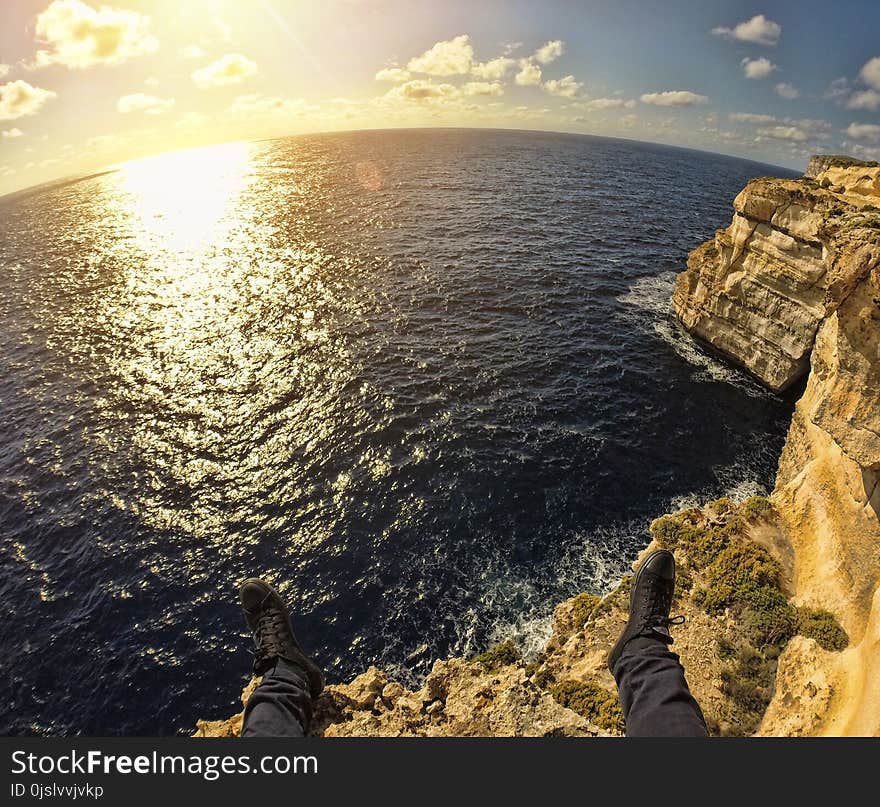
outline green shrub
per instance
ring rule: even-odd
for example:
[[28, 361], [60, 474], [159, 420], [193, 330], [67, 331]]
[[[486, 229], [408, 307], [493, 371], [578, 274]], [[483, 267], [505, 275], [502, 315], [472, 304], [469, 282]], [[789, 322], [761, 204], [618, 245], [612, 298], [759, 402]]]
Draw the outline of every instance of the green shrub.
[[773, 509], [772, 503], [766, 497], [754, 496], [746, 499], [741, 506], [740, 511], [747, 519], [754, 520], [762, 518], [770, 514]]
[[487, 651], [475, 657], [474, 661], [482, 665], [488, 672], [492, 672], [502, 667], [507, 665], [520, 663], [522, 659], [520, 652], [512, 641], [505, 641], [491, 648]]
[[620, 733], [625, 732], [625, 720], [617, 696], [602, 687], [593, 681], [578, 681], [568, 680], [554, 684], [549, 690], [555, 700], [563, 706], [571, 709], [605, 730]]
[[734, 662], [732, 666], [723, 670], [721, 676], [724, 693], [747, 713], [746, 717], [738, 722], [736, 733], [750, 734], [755, 730], [772, 697], [775, 684], [777, 661], [745, 642], [736, 649]]
[[687, 597], [693, 587], [693, 577], [686, 567], [679, 567], [676, 571], [674, 594], [673, 601], [680, 601]]
[[732, 499], [728, 497], [721, 497], [711, 502], [709, 506], [717, 515], [724, 515], [736, 509], [736, 506]]
[[533, 682], [537, 686], [545, 689], [555, 682], [555, 676], [549, 668], [543, 667], [532, 678]]
[[706, 586], [695, 594], [695, 600], [711, 615], [719, 615], [728, 607], [738, 616], [750, 638], [758, 644], [783, 643], [797, 630], [797, 614], [780, 588], [781, 566], [764, 548], [754, 543], [737, 541], [729, 544], [706, 568]]
[[571, 622], [574, 629], [579, 631], [589, 619], [600, 601], [599, 597], [586, 593], [581, 593], [574, 598], [573, 607], [571, 613]]
[[741, 520], [736, 516], [735, 506], [730, 499], [719, 499], [712, 503], [713, 508], [718, 507], [717, 513], [726, 516], [726, 523], [710, 525], [701, 520], [700, 511], [692, 511], [664, 516], [654, 521], [651, 526], [651, 534], [660, 547], [674, 551], [680, 551], [684, 556], [684, 561], [693, 568], [700, 569], [713, 561], [729, 544], [731, 537], [739, 533], [742, 528]]
[[849, 639], [847, 633], [838, 622], [834, 615], [826, 610], [808, 607], [797, 608], [797, 632], [804, 636], [815, 639], [822, 648], [831, 651], [840, 651], [848, 647]]

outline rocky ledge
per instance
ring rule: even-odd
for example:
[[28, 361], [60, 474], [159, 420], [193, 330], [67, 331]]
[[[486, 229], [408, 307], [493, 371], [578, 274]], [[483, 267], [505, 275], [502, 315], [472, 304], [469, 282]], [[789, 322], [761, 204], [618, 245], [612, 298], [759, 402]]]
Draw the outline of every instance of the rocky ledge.
[[678, 277], [673, 298], [675, 310], [686, 329], [729, 359], [747, 369], [775, 392], [789, 387], [808, 372], [810, 355], [820, 323], [835, 311], [867, 273], [876, 259], [877, 237], [880, 226], [880, 166], [830, 163], [815, 179], [786, 180], [770, 178], [755, 179], [735, 198], [732, 224], [689, 254], [687, 270]]
[[[880, 312], [880, 167], [841, 157], [819, 157], [810, 162], [813, 176], [798, 180], [756, 178], [735, 198], [733, 224], [693, 252], [675, 288], [674, 306], [686, 329], [778, 391], [809, 372], [806, 387], [793, 415], [772, 495], [739, 503], [724, 499], [660, 518], [651, 525], [652, 544], [673, 550], [680, 570], [673, 608], [687, 620], [676, 632], [675, 650], [681, 655], [691, 687], [714, 734], [815, 735], [880, 735]], [[603, 599], [585, 592], [557, 606], [551, 639], [537, 659], [522, 659], [513, 643], [504, 643], [475, 658], [437, 661], [419, 690], [409, 690], [373, 667], [347, 684], [329, 686], [316, 703], [312, 734], [331, 736], [592, 736], [621, 733], [625, 726], [605, 657], [627, 618], [629, 577]], [[196, 736], [235, 736], [240, 731], [241, 713], [228, 719], [198, 722]], [[246, 686], [243, 702], [256, 683]]]

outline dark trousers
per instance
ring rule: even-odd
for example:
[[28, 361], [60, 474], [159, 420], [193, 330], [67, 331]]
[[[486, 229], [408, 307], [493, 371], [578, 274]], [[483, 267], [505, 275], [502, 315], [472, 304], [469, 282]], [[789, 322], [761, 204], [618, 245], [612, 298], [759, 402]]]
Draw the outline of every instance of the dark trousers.
[[279, 658], [274, 667], [265, 673], [262, 681], [250, 696], [245, 707], [241, 737], [303, 737], [308, 730], [312, 714], [312, 700], [305, 673], [297, 667]]
[[664, 642], [653, 638], [637, 637], [628, 641], [612, 673], [618, 685], [620, 702], [625, 716], [627, 737], [707, 737], [708, 733], [702, 711], [690, 692], [678, 656], [669, 650]]
[[[628, 737], [707, 737], [707, 730], [700, 707], [690, 693], [679, 658], [661, 641], [649, 638], [637, 637], [628, 642], [613, 671], [626, 721]], [[303, 737], [308, 730], [312, 712], [312, 704], [305, 675], [297, 668], [280, 659], [273, 669], [267, 672], [246, 705], [241, 736]]]

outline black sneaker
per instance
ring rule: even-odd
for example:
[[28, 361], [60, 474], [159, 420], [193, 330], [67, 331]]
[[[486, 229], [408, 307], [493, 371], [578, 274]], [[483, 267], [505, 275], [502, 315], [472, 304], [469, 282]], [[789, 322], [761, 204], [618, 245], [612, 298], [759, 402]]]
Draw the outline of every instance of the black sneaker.
[[670, 625], [684, 623], [684, 617], [669, 618], [675, 584], [675, 561], [671, 552], [661, 549], [653, 552], [645, 558], [633, 578], [631, 590], [629, 619], [620, 637], [608, 656], [608, 667], [612, 671], [627, 642], [636, 637], [650, 637], [671, 645], [673, 641], [668, 629]]
[[323, 689], [324, 683], [320, 668], [304, 654], [294, 635], [288, 611], [282, 599], [272, 586], [260, 579], [252, 578], [245, 581], [240, 588], [240, 600], [256, 649], [253, 667], [254, 675], [263, 675], [280, 658], [301, 669], [307, 677], [312, 697], [316, 698]]

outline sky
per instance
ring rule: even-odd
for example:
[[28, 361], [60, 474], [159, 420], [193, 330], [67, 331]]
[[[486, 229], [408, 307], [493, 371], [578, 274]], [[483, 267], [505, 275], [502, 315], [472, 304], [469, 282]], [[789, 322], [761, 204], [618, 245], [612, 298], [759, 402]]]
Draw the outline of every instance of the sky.
[[880, 2], [869, 0], [751, 2], [695, 0], [184, 0], [0, 0], [0, 194], [158, 153], [207, 144], [322, 131], [421, 126], [494, 127], [561, 131], [636, 139], [719, 152], [802, 170], [812, 153], [845, 153], [865, 159], [880, 159]]

